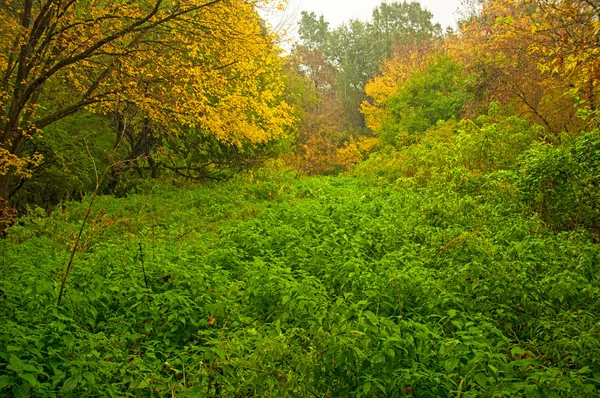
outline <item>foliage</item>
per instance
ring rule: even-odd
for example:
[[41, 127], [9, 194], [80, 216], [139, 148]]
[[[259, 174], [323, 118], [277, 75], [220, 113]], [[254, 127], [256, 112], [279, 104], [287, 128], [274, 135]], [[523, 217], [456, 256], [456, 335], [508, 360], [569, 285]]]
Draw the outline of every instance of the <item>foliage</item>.
[[300, 171], [306, 174], [333, 173], [342, 169], [336, 159], [336, 153], [351, 137], [343, 118], [344, 111], [340, 96], [332, 88], [337, 82], [337, 74], [333, 68], [324, 62], [323, 53], [319, 50], [311, 50], [304, 47], [296, 50], [295, 54], [288, 59], [288, 80], [290, 84], [287, 95], [290, 103], [294, 104], [298, 116], [297, 131], [294, 141], [295, 146], [294, 153], [289, 156], [290, 163]]
[[414, 136], [424, 132], [440, 121], [456, 120], [460, 117], [460, 113], [467, 102], [469, 85], [468, 77], [462, 67], [447, 57], [441, 56], [434, 60], [426, 67], [420, 71], [415, 71], [409, 79], [400, 83], [395, 94], [390, 97], [385, 103], [385, 113], [380, 126], [375, 132], [381, 139], [384, 144], [393, 145], [403, 145], [405, 139], [412, 140]]
[[[0, 2], [0, 106], [4, 136], [0, 156], [0, 396], [87, 397], [105, 396], [158, 397], [600, 397], [600, 161], [600, 132], [588, 127], [596, 122], [598, 8], [587, 1], [471, 0], [460, 34], [432, 40], [438, 29], [418, 3], [382, 3], [369, 22], [353, 21], [335, 30], [315, 14], [304, 14], [300, 31], [303, 43], [283, 62], [255, 7], [265, 2], [238, 0], [195, 1], [75, 2]], [[21, 210], [29, 203], [40, 203], [19, 216], [4, 198], [12, 178]], [[361, 109], [375, 137], [363, 131], [356, 106], [369, 94]], [[347, 176], [299, 178], [299, 174], [337, 174], [348, 169]], [[268, 156], [293, 147], [294, 153], [264, 162]], [[180, 176], [204, 181], [202, 185], [183, 185]], [[108, 178], [100, 183], [96, 176], [103, 167]]]
[[598, 104], [598, 94], [600, 82], [600, 47], [598, 39], [598, 31], [600, 30], [599, 9], [597, 4], [583, 0], [577, 0], [565, 2], [553, 0], [549, 1], [528, 1], [537, 8], [529, 23], [529, 27], [537, 40], [530, 46], [529, 51], [539, 57], [539, 67], [542, 72], [555, 74], [561, 78], [569, 81], [569, 87], [565, 93], [573, 95], [577, 100], [577, 106], [585, 116], [596, 118], [592, 123], [598, 123], [596, 113], [588, 114], [584, 111], [594, 111]]
[[392, 55], [392, 50], [396, 44], [413, 41], [424, 42], [440, 34], [440, 26], [432, 22], [432, 14], [421, 7], [419, 2], [390, 2], [384, 2], [373, 10], [372, 18], [367, 22], [353, 20], [334, 29], [330, 29], [323, 17], [319, 17], [314, 13], [303, 12], [299, 28], [300, 40], [295, 51], [303, 52], [303, 48], [320, 53], [323, 59], [322, 64], [336, 69], [337, 75], [335, 85], [330, 86], [341, 98], [344, 110], [345, 121], [349, 128], [359, 130], [365, 128], [365, 122], [359, 111], [360, 105], [365, 100], [364, 87], [378, 72], [382, 62]]
[[99, 170], [103, 170], [123, 152], [113, 153], [115, 145], [114, 132], [106, 118], [86, 112], [82, 112], [59, 121], [45, 129], [43, 137], [29, 141], [24, 149], [25, 153], [40, 153], [43, 157], [41, 162], [32, 172], [31, 177], [20, 179], [10, 194], [14, 204], [23, 212], [25, 204], [43, 207], [48, 209], [57, 205], [61, 200], [79, 199], [83, 198], [87, 192], [93, 191], [95, 184], [95, 167]]
[[[538, 126], [532, 126], [523, 119], [505, 114], [498, 105], [494, 104], [486, 115], [473, 120], [450, 121], [438, 124], [417, 137], [405, 135], [398, 138], [405, 139], [404, 145], [394, 149], [389, 149], [373, 156], [367, 161], [359, 165], [354, 172], [358, 175], [365, 175], [372, 179], [385, 181], [386, 183], [395, 182], [414, 187], [453, 187], [472, 194], [484, 187], [493, 192], [510, 191], [510, 182], [502, 172], [510, 172], [521, 153], [527, 149], [537, 140], [544, 136], [544, 130]], [[503, 183], [509, 184], [502, 188]]]
[[369, 97], [369, 101], [364, 101], [361, 105], [361, 112], [365, 117], [366, 126], [372, 131], [378, 131], [381, 126], [382, 120], [386, 115], [385, 107], [389, 100], [397, 91], [399, 85], [403, 84], [411, 78], [413, 74], [425, 68], [430, 62], [434, 60], [433, 54], [440, 52], [433, 41], [421, 42], [409, 41], [411, 42], [397, 44], [394, 48], [393, 54], [391, 58], [383, 62], [380, 73], [365, 85], [365, 94]]
[[40, 156], [23, 157], [24, 144], [47, 126], [86, 107], [96, 112], [124, 117], [127, 125], [141, 134], [170, 135], [182, 126], [201, 129], [226, 144], [239, 146], [243, 142], [264, 143], [283, 134], [283, 129], [290, 124], [289, 107], [281, 99], [283, 88], [280, 59], [273, 43], [275, 38], [264, 31], [255, 7], [269, 1], [240, 0], [228, 1], [148, 1], [108, 3], [104, 2], [67, 2], [52, 0], [43, 3], [31, 1], [4, 2], [0, 8], [0, 21], [3, 38], [0, 50], [3, 79], [0, 85], [0, 129], [2, 136], [0, 155], [0, 196], [6, 199], [13, 175], [28, 176], [27, 164], [38, 165]]
[[312, 50], [319, 49], [325, 53], [329, 63], [339, 68], [342, 78], [341, 82], [350, 90], [360, 90], [379, 70], [379, 64], [391, 56], [393, 47], [399, 43], [411, 41], [423, 42], [439, 35], [441, 30], [440, 26], [432, 22], [432, 13], [422, 8], [419, 2], [394, 1], [390, 3], [383, 2], [373, 10], [371, 19], [367, 22], [353, 20], [332, 30], [322, 16], [318, 17], [315, 13], [303, 12], [299, 31], [301, 44]]
[[546, 222], [553, 228], [557, 230], [566, 230], [580, 227], [584, 227], [600, 231], [600, 197], [598, 191], [600, 172], [600, 135], [595, 131], [583, 135], [570, 145], [554, 146], [546, 144], [539, 144], [522, 154], [518, 163], [518, 174], [517, 185], [523, 200]]
[[390, 3], [384, 2], [373, 10], [371, 20], [366, 23], [354, 20], [332, 31], [331, 36], [331, 51], [330, 55], [334, 60], [334, 64], [340, 65], [342, 72], [342, 81], [346, 84], [348, 89], [362, 89], [366, 84], [379, 70], [381, 62], [389, 58], [395, 45], [399, 43], [412, 41], [423, 42], [440, 35], [441, 29], [439, 25], [432, 22], [433, 14], [422, 7], [419, 2], [396, 1]]
[[358, 111], [365, 98], [365, 85], [378, 71], [382, 62], [391, 55], [393, 47], [399, 43], [418, 45], [439, 34], [440, 27], [431, 22], [432, 14], [416, 2], [384, 2], [374, 10], [372, 20], [368, 22], [353, 20], [333, 30], [322, 16], [318, 18], [315, 13], [303, 12], [299, 27], [300, 41], [295, 47], [290, 63], [296, 75], [304, 75], [307, 89], [299, 90], [307, 97], [302, 102], [302, 120], [298, 127], [299, 131], [295, 154], [292, 163], [306, 174], [330, 174], [345, 170], [365, 157], [378, 142], [365, 129], [365, 117]]
[[367, 157], [379, 141], [353, 130], [344, 117], [347, 113], [344, 108], [344, 100], [335, 88], [338, 83], [339, 75], [335, 68], [328, 64], [322, 51], [308, 47], [296, 48], [295, 53], [287, 59], [288, 91], [286, 95], [287, 102], [293, 105], [296, 112], [297, 120], [294, 153], [287, 156], [290, 164], [306, 175], [323, 174], [334, 174], [347, 170], [353, 165]]
[[582, 396], [596, 396], [600, 383], [598, 325], [600, 288], [595, 270], [600, 260], [599, 248], [583, 231], [553, 235], [538, 219], [521, 216], [511, 201], [486, 199], [445, 190], [409, 190], [343, 177], [296, 180], [281, 172], [264, 181], [253, 176], [217, 185], [179, 189], [159, 185], [149, 192], [119, 199], [100, 197], [75, 260], [63, 306], [56, 308], [57, 285], [64, 255], [86, 209], [86, 203], [69, 203], [51, 216], [31, 214], [10, 230], [3, 253], [0, 337], [0, 394], [7, 396], [364, 396]]
[[[578, 116], [577, 108], [588, 109], [595, 107], [594, 69], [596, 62], [591, 54], [598, 48], [591, 37], [595, 34], [593, 28], [592, 6], [586, 1], [490, 0], [482, 2], [481, 10], [464, 23], [459, 34], [450, 38], [448, 46], [453, 56], [469, 69], [476, 79], [478, 90], [475, 103], [470, 105], [476, 111], [491, 101], [499, 102], [534, 123], [543, 125], [548, 131], [558, 135], [565, 130], [574, 134], [586, 127]], [[561, 68], [565, 61], [567, 69]]]

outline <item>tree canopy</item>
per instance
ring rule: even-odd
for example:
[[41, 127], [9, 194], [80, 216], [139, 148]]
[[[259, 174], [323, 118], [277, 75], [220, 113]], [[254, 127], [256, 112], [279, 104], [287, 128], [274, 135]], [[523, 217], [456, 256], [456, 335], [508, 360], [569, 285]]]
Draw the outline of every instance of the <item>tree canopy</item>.
[[39, 160], [36, 154], [22, 158], [24, 145], [39, 136], [43, 128], [84, 108], [104, 114], [115, 113], [147, 121], [157, 134], [174, 134], [180, 126], [197, 128], [227, 144], [262, 143], [282, 135], [290, 120], [289, 107], [280, 99], [284, 87], [280, 72], [281, 62], [271, 36], [264, 29], [255, 7], [269, 1], [239, 0], [195, 0], [191, 1], [161, 0], [134, 2], [86, 2], [55, 0], [42, 2], [24, 0], [8, 3], [4, 1], [0, 7], [1, 40], [0, 127], [2, 134], [0, 161], [0, 196], [7, 197], [11, 176], [29, 174], [29, 168]]

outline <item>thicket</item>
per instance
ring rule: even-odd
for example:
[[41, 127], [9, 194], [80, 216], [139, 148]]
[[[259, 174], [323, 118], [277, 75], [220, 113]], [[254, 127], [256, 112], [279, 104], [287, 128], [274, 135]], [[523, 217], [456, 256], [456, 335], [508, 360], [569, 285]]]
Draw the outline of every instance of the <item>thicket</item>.
[[597, 276], [600, 250], [593, 235], [583, 229], [555, 234], [540, 217], [523, 214], [524, 207], [499, 195], [479, 195], [438, 188], [412, 189], [355, 178], [321, 178], [297, 180], [281, 176], [260, 181], [254, 177], [213, 186], [178, 189], [159, 185], [149, 192], [119, 199], [100, 197], [76, 254], [62, 306], [56, 302], [66, 259], [88, 204], [72, 202], [49, 217], [43, 214], [24, 217], [3, 242], [0, 347], [0, 390], [4, 396], [385, 396], [597, 396], [600, 350], [598, 325], [600, 285]]

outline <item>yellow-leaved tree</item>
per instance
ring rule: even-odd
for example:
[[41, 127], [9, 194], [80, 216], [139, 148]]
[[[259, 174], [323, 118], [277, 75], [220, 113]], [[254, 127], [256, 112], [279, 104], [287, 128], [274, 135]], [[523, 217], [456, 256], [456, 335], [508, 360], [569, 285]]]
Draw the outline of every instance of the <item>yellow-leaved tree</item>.
[[529, 21], [528, 27], [536, 39], [529, 47], [530, 54], [538, 57], [538, 66], [542, 72], [556, 76], [560, 79], [568, 82], [567, 93], [577, 100], [577, 106], [580, 111], [579, 116], [584, 116], [597, 125], [600, 118], [598, 113], [600, 82], [600, 5], [597, 1], [583, 0], [550, 0], [540, 1], [526, 0], [535, 10]]
[[130, 1], [94, 0], [20, 0], [0, 3], [0, 197], [8, 199], [11, 180], [28, 174], [30, 168], [38, 160], [36, 156], [23, 156], [23, 148], [27, 140], [37, 138], [45, 127], [85, 108], [107, 114], [125, 114], [133, 108], [137, 117], [151, 123], [156, 134], [181, 134], [181, 127], [196, 128], [228, 145], [255, 144], [267, 142], [283, 134], [292, 118], [289, 106], [281, 99], [285, 85], [281, 72], [282, 67], [274, 37], [267, 32], [257, 12], [257, 8], [272, 5], [270, 0], [150, 0]]
[[[479, 13], [463, 25], [459, 34], [449, 40], [450, 52], [476, 76], [482, 96], [480, 102], [498, 101], [533, 122], [543, 125], [550, 132], [557, 133], [561, 131], [579, 132], [585, 125], [578, 116], [577, 108], [585, 104], [586, 109], [595, 109], [599, 66], [598, 55], [598, 7], [588, 0], [487, 0]], [[579, 94], [582, 103], [577, 104], [578, 100], [573, 94]]]

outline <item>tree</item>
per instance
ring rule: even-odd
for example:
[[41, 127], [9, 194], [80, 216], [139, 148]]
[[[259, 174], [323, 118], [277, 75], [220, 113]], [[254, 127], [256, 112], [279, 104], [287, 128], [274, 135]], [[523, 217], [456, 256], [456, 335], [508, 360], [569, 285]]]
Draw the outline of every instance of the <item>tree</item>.
[[[583, 35], [582, 46], [586, 40], [591, 43], [591, 23], [586, 33], [569, 20], [568, 12], [547, 11], [559, 4], [562, 10], [575, 2], [549, 2], [537, 0], [516, 1], [512, 0], [484, 0], [480, 13], [466, 21], [459, 34], [449, 41], [450, 52], [477, 77], [479, 90], [478, 102], [485, 108], [490, 102], [497, 101], [531, 121], [543, 125], [550, 133], [565, 131], [578, 132], [585, 126], [577, 116], [576, 100], [570, 93], [576, 88], [586, 93], [587, 76], [593, 76], [593, 57], [580, 58], [583, 74], [573, 69], [577, 62], [564, 64], [572, 66], [562, 70], [559, 66], [567, 51], [574, 57], [580, 57], [585, 53], [578, 50], [573, 38], [559, 27], [570, 26], [578, 32], [575, 36]], [[560, 42], [566, 39], [562, 52], [550, 46], [552, 37]]]
[[14, 176], [27, 176], [30, 166], [40, 159], [35, 155], [22, 157], [25, 144], [39, 136], [43, 128], [84, 108], [107, 114], [126, 114], [128, 109], [135, 109], [135, 117], [157, 134], [172, 134], [178, 126], [198, 127], [221, 142], [233, 145], [264, 143], [280, 135], [290, 122], [289, 107], [280, 100], [284, 82], [277, 72], [282, 67], [271, 36], [265, 33], [254, 7], [270, 0], [159, 0], [130, 2], [55, 0], [44, 1], [23, 0], [0, 3], [0, 65], [1, 69], [0, 94], [0, 197], [7, 198], [10, 184]]
[[365, 98], [364, 90], [367, 83], [379, 72], [382, 62], [391, 56], [393, 47], [400, 43], [428, 40], [441, 34], [441, 27], [431, 21], [433, 15], [421, 7], [419, 2], [401, 2], [383, 3], [374, 9], [371, 21], [367, 22], [353, 20], [332, 30], [322, 16], [318, 17], [313, 13], [303, 13], [299, 31], [301, 39], [298, 47], [305, 47], [312, 51], [317, 50], [321, 51], [325, 58], [325, 62], [334, 67], [339, 73], [337, 90], [344, 104], [344, 112], [348, 128], [354, 130], [364, 129], [365, 121], [358, 109]]
[[418, 71], [423, 69], [430, 64], [433, 59], [433, 54], [444, 52], [443, 46], [438, 42], [432, 40], [423, 42], [411, 41], [397, 44], [391, 58], [382, 64], [380, 74], [375, 76], [372, 80], [368, 82], [365, 88], [365, 93], [369, 98], [361, 103], [361, 111], [365, 117], [366, 125], [370, 130], [375, 132], [380, 129], [382, 121], [386, 116], [386, 106], [390, 99], [397, 93], [399, 85], [407, 81]]
[[344, 118], [344, 111], [342, 101], [336, 88], [339, 75], [336, 69], [326, 62], [324, 55], [320, 50], [316, 49], [311, 50], [306, 47], [298, 47], [293, 55], [287, 59], [288, 89], [288, 102], [293, 104], [298, 117], [297, 132], [295, 139], [295, 150], [291, 160], [296, 168], [307, 174], [330, 173], [340, 168], [336, 159], [337, 149], [342, 147], [349, 138]]
[[414, 142], [418, 136], [441, 121], [458, 120], [464, 107], [468, 101], [469, 93], [469, 78], [463, 67], [446, 55], [434, 55], [427, 66], [422, 69], [414, 71], [408, 79], [400, 83], [396, 92], [385, 102], [384, 115], [376, 132], [384, 144], [401, 145]]
[[580, 116], [592, 116], [596, 126], [600, 121], [600, 117], [598, 113], [600, 81], [600, 5], [597, 1], [579, 0], [559, 1], [555, 0], [537, 1], [529, 0], [524, 3], [535, 8], [535, 12], [530, 16], [528, 27], [536, 39], [529, 47], [529, 52], [538, 57], [539, 68], [543, 72], [555, 75], [569, 82], [569, 87], [566, 93], [575, 96], [578, 101], [577, 106], [581, 111]]
[[314, 50], [319, 49], [324, 50], [328, 44], [330, 32], [329, 27], [329, 23], [325, 20], [323, 15], [318, 17], [314, 12], [310, 12], [303, 11], [301, 14], [301, 19], [299, 23], [299, 30], [298, 32], [303, 46], [310, 50]]
[[375, 36], [379, 42], [374, 48], [381, 52], [377, 58], [381, 61], [390, 57], [394, 48], [399, 44], [405, 44], [411, 42], [423, 42], [441, 36], [441, 26], [432, 22], [433, 15], [430, 11], [423, 9], [419, 2], [405, 2], [383, 3], [373, 11], [371, 26]]

